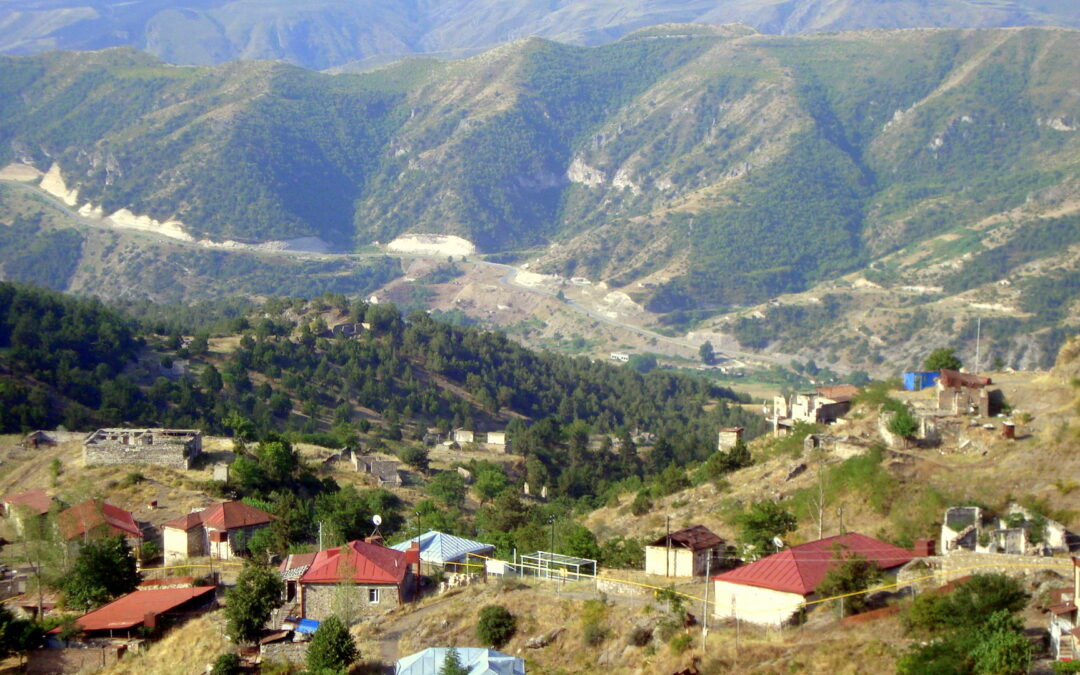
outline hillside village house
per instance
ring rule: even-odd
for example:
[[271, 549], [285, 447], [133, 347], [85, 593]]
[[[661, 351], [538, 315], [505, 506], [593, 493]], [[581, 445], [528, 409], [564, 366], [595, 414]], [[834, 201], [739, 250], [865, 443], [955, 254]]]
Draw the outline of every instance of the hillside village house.
[[973, 414], [981, 416], [990, 416], [990, 396], [987, 387], [992, 383], [991, 379], [970, 374], [949, 370], [941, 370], [936, 385], [938, 404], [940, 410], [949, 412], [954, 415], [962, 415]]
[[696, 525], [661, 537], [645, 547], [645, 573], [673, 577], [690, 577], [706, 575], [711, 563], [711, 569], [717, 569], [717, 560], [723, 554], [724, 540], [702, 525]]
[[850, 410], [853, 399], [860, 389], [852, 385], [843, 384], [819, 387], [813, 392], [795, 394], [789, 398], [779, 395], [775, 396], [771, 413], [774, 435], [789, 433], [796, 422], [803, 422], [817, 424], [831, 424], [838, 420]]
[[294, 578], [295, 598], [303, 618], [321, 621], [335, 612], [337, 605], [345, 603], [363, 615], [399, 606], [410, 598], [415, 590], [414, 566], [418, 566], [420, 558], [419, 547], [415, 544], [405, 552], [395, 550], [377, 543], [356, 540], [342, 546], [321, 551], [311, 556], [288, 556], [278, 570], [287, 584]]
[[3, 497], [4, 516], [12, 520], [17, 534], [22, 534], [25, 518], [42, 518], [47, 515], [55, 502], [43, 489], [31, 489]]
[[714, 611], [717, 618], [734, 618], [756, 624], [779, 627], [792, 622], [799, 616], [803, 603], [815, 597], [816, 589], [831, 568], [837, 565], [837, 555], [858, 555], [877, 564], [887, 573], [893, 574], [915, 557], [912, 552], [857, 533], [847, 533], [792, 547], [742, 567], [714, 576], [715, 600]]
[[230, 560], [247, 551], [247, 543], [256, 531], [269, 525], [275, 516], [242, 502], [234, 501], [216, 504], [201, 511], [194, 512], [163, 523], [164, 556], [167, 564], [193, 557], [206, 556], [223, 560]]
[[1072, 562], [1073, 583], [1071, 588], [1051, 591], [1051, 604], [1049, 608], [1049, 628], [1051, 647], [1051, 652], [1056, 660], [1069, 661], [1076, 660], [1080, 654], [1080, 616], [1078, 616], [1077, 599], [1080, 592], [1080, 559], [1073, 557]]
[[1004, 516], [989, 516], [978, 506], [963, 506], [948, 508], [941, 529], [941, 550], [944, 555], [960, 551], [973, 551], [979, 553], [997, 553], [1019, 555], [1050, 555], [1068, 552], [1080, 543], [1080, 539], [1058, 522], [1033, 514], [1019, 505], [1013, 503]]
[[85, 466], [128, 464], [151, 464], [177, 469], [190, 469], [193, 460], [202, 452], [202, 432], [197, 430], [149, 429], [100, 429], [89, 434], [83, 442]]
[[71, 542], [92, 539], [119, 536], [124, 537], [133, 550], [139, 551], [143, 540], [143, 535], [131, 512], [95, 499], [91, 499], [60, 512], [57, 516], [57, 526], [64, 539]]

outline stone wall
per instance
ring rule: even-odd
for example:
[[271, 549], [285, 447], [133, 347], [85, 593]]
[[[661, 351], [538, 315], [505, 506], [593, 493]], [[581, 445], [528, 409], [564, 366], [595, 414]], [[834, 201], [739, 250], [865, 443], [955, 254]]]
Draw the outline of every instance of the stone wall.
[[130, 464], [151, 464], [176, 469], [189, 469], [193, 459], [200, 454], [202, 445], [201, 432], [163, 429], [101, 429], [87, 436], [84, 443], [84, 461], [87, 466]]
[[260, 647], [260, 654], [263, 661], [287, 662], [300, 666], [306, 665], [306, 659], [309, 642], [293, 642], [288, 640], [264, 645]]
[[922, 577], [933, 575], [932, 579], [927, 579], [916, 584], [916, 588], [920, 591], [936, 587], [953, 580], [974, 574], [991, 574], [998, 573], [1017, 578], [1024, 578], [1045, 570], [1055, 570], [1067, 579], [1072, 575], [1072, 567], [1069, 559], [1021, 555], [962, 551], [949, 554], [918, 559], [904, 566], [898, 576], [898, 582], [906, 583]]
[[[301, 584], [301, 595], [304, 618], [322, 620], [334, 613], [334, 608], [344, 602], [348, 602], [350, 610], [361, 616], [377, 614], [399, 606], [399, 596], [397, 587], [392, 585], [330, 584]], [[370, 602], [369, 590], [378, 590], [378, 602]], [[405, 588], [409, 587], [412, 577], [406, 577]]]
[[75, 648], [39, 649], [29, 653], [25, 672], [45, 674], [66, 673], [92, 673], [116, 663], [125, 652], [125, 646]]

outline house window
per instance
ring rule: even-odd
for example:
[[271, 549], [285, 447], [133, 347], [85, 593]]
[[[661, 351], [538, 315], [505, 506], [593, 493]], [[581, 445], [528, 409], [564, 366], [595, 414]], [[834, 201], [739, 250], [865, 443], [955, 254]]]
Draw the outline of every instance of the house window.
[[370, 603], [374, 604], [379, 602], [379, 593], [378, 589], [372, 588], [368, 590], [368, 598]]

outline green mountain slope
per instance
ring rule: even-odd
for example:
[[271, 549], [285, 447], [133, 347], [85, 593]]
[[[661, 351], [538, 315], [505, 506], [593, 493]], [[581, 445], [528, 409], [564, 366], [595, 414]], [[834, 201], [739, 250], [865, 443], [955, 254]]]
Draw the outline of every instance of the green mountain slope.
[[80, 203], [180, 220], [191, 235], [258, 241], [315, 235], [342, 249], [411, 232], [440, 232], [464, 236], [489, 253], [546, 245], [546, 266], [623, 285], [647, 279], [635, 292], [657, 312], [744, 305], [847, 273], [916, 241], [962, 228], [1023, 204], [1050, 209], [1075, 196], [1080, 147], [1074, 82], [1080, 79], [1077, 32], [1058, 29], [870, 32], [794, 38], [762, 36], [740, 28], [668, 27], [643, 31], [603, 47], [583, 48], [529, 39], [459, 62], [407, 61], [367, 74], [327, 76], [281, 64], [253, 63], [207, 68], [173, 68], [128, 51], [9, 58], [0, 63], [0, 164], [15, 160], [59, 168]]

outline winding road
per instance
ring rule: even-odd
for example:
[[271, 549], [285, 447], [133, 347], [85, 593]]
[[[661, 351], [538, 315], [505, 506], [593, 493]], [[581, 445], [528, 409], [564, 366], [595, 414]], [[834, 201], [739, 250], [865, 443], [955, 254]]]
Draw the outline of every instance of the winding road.
[[[0, 185], [5, 185], [27, 193], [43, 201], [50, 206], [60, 211], [77, 225], [100, 230], [119, 231], [148, 238], [157, 242], [206, 250], [230, 250], [268, 257], [287, 256], [300, 259], [327, 260], [352, 260], [385, 256], [406, 259], [428, 259], [441, 260], [443, 256], [433, 255], [393, 253], [323, 253], [292, 250], [269, 250], [258, 248], [212, 249], [196, 242], [188, 242], [143, 230], [115, 227], [94, 219], [84, 217], [58, 198], [34, 185], [24, 182], [0, 179]], [[643, 327], [621, 321], [589, 308], [570, 298], [565, 298], [561, 301], [566, 305], [596, 321], [637, 334], [648, 339], [696, 352], [700, 344], [661, 334]], [[506, 288], [558, 299], [557, 293], [519, 283], [515, 279], [520, 270], [510, 265], [482, 260], [470, 260], [468, 264], [502, 270], [503, 274], [497, 281]], [[720, 356], [755, 360], [768, 363], [783, 364], [786, 359], [756, 353], [725, 349], [715, 352]]]

